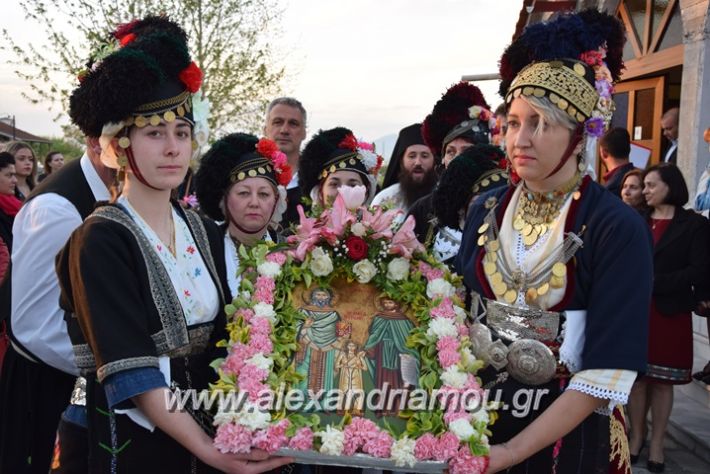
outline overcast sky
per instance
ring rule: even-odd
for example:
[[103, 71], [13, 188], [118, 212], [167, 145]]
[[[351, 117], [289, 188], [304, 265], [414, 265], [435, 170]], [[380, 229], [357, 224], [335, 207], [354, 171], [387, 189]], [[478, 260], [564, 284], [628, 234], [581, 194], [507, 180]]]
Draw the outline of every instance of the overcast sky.
[[[317, 130], [341, 125], [352, 129], [358, 137], [371, 140], [397, 132], [400, 128], [423, 119], [444, 91], [465, 74], [497, 73], [497, 60], [510, 40], [522, 4], [521, 0], [356, 0], [346, 2], [324, 0], [282, 0], [286, 10], [283, 19], [284, 36], [274, 46], [279, 51], [292, 52], [284, 60], [290, 78], [283, 86], [286, 94], [295, 96], [304, 103], [309, 115], [309, 135]], [[14, 76], [4, 56], [0, 65], [0, 116], [15, 114], [18, 128], [40, 135], [60, 136], [62, 132], [45, 105], [31, 105], [19, 95], [27, 86]], [[41, 28], [26, 21], [16, 1], [4, 2], [0, 28], [7, 28], [23, 44], [32, 41]], [[502, 100], [496, 95], [497, 81], [477, 83], [493, 108]]]

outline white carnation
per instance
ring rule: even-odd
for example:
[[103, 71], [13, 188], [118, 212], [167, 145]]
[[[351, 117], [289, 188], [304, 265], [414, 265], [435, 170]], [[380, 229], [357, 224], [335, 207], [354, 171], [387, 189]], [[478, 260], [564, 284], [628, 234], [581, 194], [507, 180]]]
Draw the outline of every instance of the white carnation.
[[360, 222], [355, 222], [351, 227], [351, 232], [355, 235], [360, 237], [364, 237], [366, 234], [367, 229], [365, 225]]
[[456, 322], [460, 324], [465, 322], [464, 321], [466, 320], [467, 314], [465, 310], [459, 306], [455, 305], [453, 307], [456, 314], [455, 318]]
[[331, 455], [335, 455], [337, 456], [341, 454], [344, 446], [344, 433], [341, 431], [328, 425], [325, 431], [320, 431], [315, 434], [321, 437], [322, 443], [320, 450], [321, 453]]
[[257, 266], [257, 271], [259, 275], [264, 276], [270, 278], [276, 278], [281, 272], [281, 267], [275, 262], [271, 262], [267, 261]]
[[441, 379], [444, 385], [447, 385], [456, 389], [462, 389], [465, 385], [468, 379], [468, 377], [466, 373], [460, 371], [456, 364], [446, 369], [441, 375]]
[[255, 317], [260, 317], [267, 318], [274, 326], [277, 321], [276, 314], [273, 308], [273, 305], [261, 302], [256, 304], [253, 308]]
[[252, 431], [261, 429], [265, 429], [268, 427], [272, 417], [268, 411], [260, 411], [257, 405], [250, 402], [245, 402], [243, 407], [237, 415], [237, 422]]
[[458, 335], [458, 331], [455, 325], [453, 320], [446, 318], [434, 318], [429, 321], [427, 332], [427, 336], [435, 337], [437, 340], [447, 336], [451, 336], [455, 337]]
[[432, 299], [436, 297], [451, 297], [455, 295], [455, 290], [453, 286], [442, 278], [438, 278], [433, 280], [428, 283], [426, 292], [428, 297]]
[[467, 441], [476, 433], [470, 422], [463, 418], [459, 418], [449, 424], [449, 430], [455, 435], [462, 441]]
[[394, 461], [395, 465], [401, 467], [407, 466], [412, 467], [416, 464], [417, 460], [414, 454], [415, 440], [409, 438], [405, 436], [404, 438], [394, 441], [391, 450], [391, 455], [390, 459]]
[[247, 363], [253, 365], [262, 370], [270, 371], [273, 365], [273, 360], [270, 358], [265, 356], [261, 353], [258, 353], [253, 356], [245, 361]]
[[398, 281], [406, 279], [409, 273], [410, 267], [409, 260], [401, 257], [397, 257], [392, 260], [388, 263], [387, 270], [387, 278], [392, 281]]
[[363, 149], [358, 149], [358, 154], [362, 163], [368, 171], [372, 170], [376, 166], [378, 161], [377, 154], [369, 150]]
[[316, 276], [325, 276], [329, 274], [333, 271], [333, 264], [331, 259], [329, 255], [320, 247], [316, 247], [311, 253], [311, 257], [310, 268], [312, 272]]
[[489, 420], [489, 416], [487, 411], [481, 407], [480, 408], [472, 412], [473, 418], [473, 422], [476, 423], [483, 422], [488, 425]]
[[237, 412], [233, 410], [227, 410], [221, 403], [217, 412], [213, 419], [213, 426], [219, 426], [236, 421], [238, 416]]
[[360, 261], [353, 265], [353, 271], [359, 283], [364, 284], [369, 283], [372, 279], [377, 273], [377, 267], [371, 262], [367, 259], [365, 259]]
[[472, 352], [470, 348], [466, 348], [461, 351], [461, 360], [464, 367], [469, 367], [475, 363], [476, 362], [476, 358]]

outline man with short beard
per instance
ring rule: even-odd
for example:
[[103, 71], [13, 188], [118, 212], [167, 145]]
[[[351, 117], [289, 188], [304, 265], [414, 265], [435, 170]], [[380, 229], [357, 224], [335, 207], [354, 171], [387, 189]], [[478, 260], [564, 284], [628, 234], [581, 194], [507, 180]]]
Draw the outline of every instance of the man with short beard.
[[[423, 143], [420, 130], [420, 124], [414, 124], [401, 130], [391, 158], [385, 182], [385, 188], [375, 196], [372, 205], [386, 206], [391, 209], [401, 209], [406, 213], [411, 205], [420, 198], [430, 193], [436, 183], [437, 177], [435, 167], [435, 158], [429, 147]], [[397, 176], [397, 182], [392, 183], [394, 176]]]

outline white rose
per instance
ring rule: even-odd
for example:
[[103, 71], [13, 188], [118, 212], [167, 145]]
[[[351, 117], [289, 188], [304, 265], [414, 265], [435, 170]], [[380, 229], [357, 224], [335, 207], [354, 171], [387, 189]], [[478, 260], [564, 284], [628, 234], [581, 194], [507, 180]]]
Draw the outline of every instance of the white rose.
[[360, 261], [353, 265], [353, 271], [355, 274], [359, 283], [365, 284], [371, 281], [373, 277], [377, 274], [377, 267], [371, 262], [367, 259], [365, 259]]
[[276, 278], [281, 272], [281, 267], [275, 262], [271, 262], [267, 261], [257, 266], [257, 271], [259, 275], [271, 278]]
[[261, 302], [256, 304], [253, 308], [255, 317], [260, 317], [267, 318], [274, 326], [277, 321], [276, 314], [271, 304]]
[[321, 453], [331, 455], [341, 455], [344, 445], [344, 434], [343, 432], [328, 425], [325, 431], [320, 431], [315, 434], [321, 437], [322, 443], [320, 450]]
[[467, 441], [476, 433], [470, 422], [464, 418], [460, 418], [449, 424], [449, 430], [455, 435], [462, 441]]
[[437, 278], [428, 283], [426, 292], [428, 297], [432, 299], [436, 297], [451, 297], [455, 295], [455, 290], [453, 286], [442, 278]]
[[245, 361], [247, 363], [253, 365], [262, 370], [270, 371], [273, 365], [273, 361], [270, 357], [265, 357], [262, 353], [258, 353], [253, 356]]
[[311, 253], [311, 257], [310, 268], [312, 272], [315, 276], [325, 276], [329, 274], [333, 271], [333, 266], [332, 261], [329, 255], [320, 247], [316, 247]]
[[455, 318], [456, 322], [460, 324], [463, 323], [466, 319], [467, 315], [466, 311], [462, 308], [456, 305], [453, 306], [453, 307], [456, 314]]
[[435, 337], [437, 340], [447, 336], [451, 336], [455, 337], [458, 335], [458, 331], [455, 325], [453, 320], [445, 318], [434, 318], [429, 321], [427, 332], [427, 336]]
[[387, 278], [392, 281], [398, 281], [406, 279], [409, 273], [410, 267], [409, 260], [401, 257], [397, 257], [392, 260], [388, 263], [387, 270]]
[[391, 455], [390, 459], [394, 461], [396, 466], [402, 467], [407, 466], [413, 467], [416, 464], [417, 460], [414, 454], [415, 440], [409, 438], [405, 436], [404, 438], [394, 441], [391, 450]]
[[357, 222], [351, 226], [351, 232], [355, 235], [360, 237], [364, 237], [366, 234], [367, 229], [365, 225], [360, 222]]
[[461, 372], [457, 366], [453, 365], [446, 369], [441, 375], [441, 379], [443, 384], [458, 389], [462, 389], [465, 385], [468, 379], [467, 374], [463, 372]]
[[242, 410], [238, 413], [237, 418], [238, 423], [253, 431], [260, 429], [264, 429], [268, 427], [272, 417], [268, 411], [260, 411], [256, 404], [249, 402], [245, 402]]

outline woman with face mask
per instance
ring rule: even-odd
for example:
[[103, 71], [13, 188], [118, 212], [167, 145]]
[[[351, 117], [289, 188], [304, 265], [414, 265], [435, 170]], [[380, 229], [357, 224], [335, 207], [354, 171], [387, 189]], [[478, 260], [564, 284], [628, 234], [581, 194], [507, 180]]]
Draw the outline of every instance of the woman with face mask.
[[252, 135], [236, 133], [228, 135], [215, 143], [200, 161], [200, 167], [195, 176], [196, 194], [202, 210], [215, 221], [223, 222], [222, 229], [224, 233], [225, 259], [229, 288], [232, 294], [237, 294], [240, 278], [238, 273], [239, 263], [239, 245], [250, 247], [262, 240], [279, 241], [279, 236], [276, 231], [286, 206], [286, 193], [285, 186], [291, 180], [291, 169], [284, 154], [278, 150], [276, 143], [264, 138], [260, 140]]
[[476, 355], [488, 363], [488, 368], [480, 373], [483, 385], [505, 404], [492, 430], [489, 472], [608, 472], [612, 467], [622, 469], [629, 461], [613, 453], [629, 452], [619, 407], [625, 404], [637, 373], [646, 369], [646, 347], [652, 268], [651, 239], [641, 217], [588, 176], [594, 142], [610, 121], [612, 81], [619, 78], [624, 33], [621, 24], [613, 17], [590, 9], [578, 13], [562, 15], [547, 23], [532, 24], [508, 47], [501, 60], [501, 93], [507, 106], [506, 152], [513, 185], [480, 196], [473, 203], [465, 227], [456, 267], [472, 294], [473, 312], [481, 318], [470, 328]]
[[90, 472], [262, 472], [284, 463], [258, 452], [242, 455], [221, 453], [214, 445], [209, 434], [211, 417], [190, 403], [184, 408], [170, 409], [166, 402], [180, 390], [206, 390], [217, 374], [208, 366], [216, 356], [215, 342], [225, 337], [223, 306], [230, 299], [225, 277], [223, 238], [216, 225], [170, 201], [171, 191], [182, 182], [194, 151], [198, 148], [193, 132], [198, 123], [192, 97], [200, 88], [202, 73], [189, 56], [185, 31], [164, 17], [150, 17], [121, 26], [112, 35], [117, 40], [106, 48], [114, 52], [93, 62], [70, 98], [70, 117], [88, 136], [100, 136], [102, 163], [119, 171], [119, 193], [110, 204], [97, 208], [74, 233], [59, 258], [58, 273], [62, 289], [62, 307], [76, 316], [67, 322], [78, 365], [86, 377], [86, 408]]
[[303, 195], [310, 198], [313, 212], [317, 212], [332, 205], [338, 193], [339, 188], [345, 186], [350, 187], [361, 186], [365, 187], [365, 199], [363, 204], [367, 205], [371, 202], [375, 194], [377, 173], [382, 164], [382, 157], [376, 154], [372, 145], [367, 143], [357, 141], [350, 129], [339, 127], [327, 130], [321, 130], [306, 144], [300, 159], [299, 177]]

